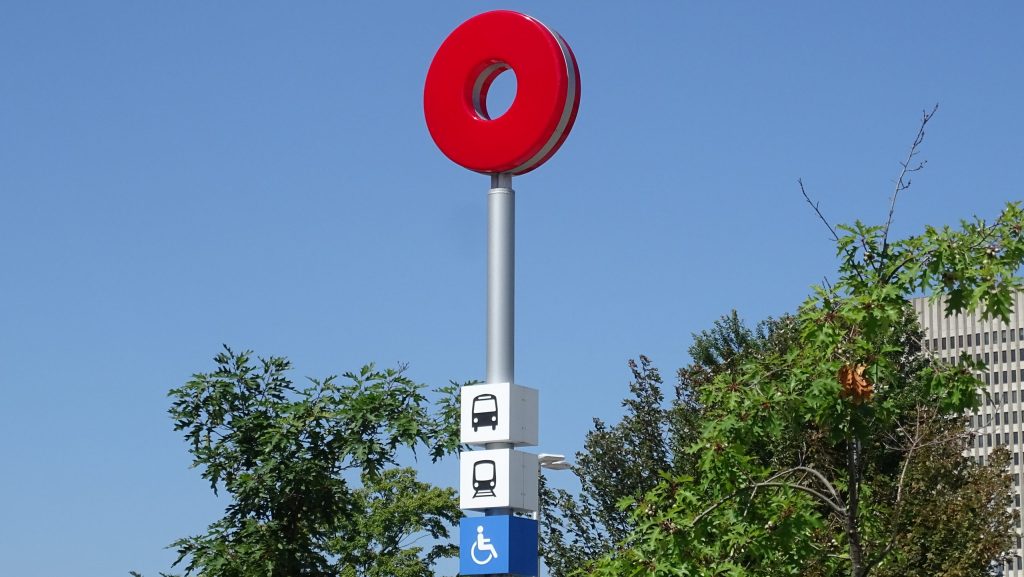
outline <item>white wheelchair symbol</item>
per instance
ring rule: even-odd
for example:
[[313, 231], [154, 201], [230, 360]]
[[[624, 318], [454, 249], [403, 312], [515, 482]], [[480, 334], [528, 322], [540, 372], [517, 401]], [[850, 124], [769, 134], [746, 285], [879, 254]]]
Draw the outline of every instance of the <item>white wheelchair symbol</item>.
[[[484, 528], [482, 525], [477, 527], [477, 537], [471, 548], [471, 557], [474, 562], [479, 565], [485, 565], [493, 560], [498, 558], [498, 554], [490, 539], [486, 538], [483, 533]], [[486, 558], [482, 560], [477, 558], [477, 551], [484, 552], [485, 550], [488, 554]]]

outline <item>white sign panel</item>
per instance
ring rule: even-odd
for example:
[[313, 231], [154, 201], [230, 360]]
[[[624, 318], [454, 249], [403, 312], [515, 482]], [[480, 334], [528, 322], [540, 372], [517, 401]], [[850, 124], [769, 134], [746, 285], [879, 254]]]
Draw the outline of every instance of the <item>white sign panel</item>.
[[538, 393], [536, 389], [505, 383], [464, 386], [461, 392], [461, 443], [478, 445], [495, 442], [506, 442], [521, 446], [534, 446], [538, 444]]
[[460, 505], [461, 509], [476, 510], [495, 508], [509, 508], [532, 512], [538, 509], [539, 488], [538, 481], [539, 469], [537, 455], [508, 449], [469, 451], [460, 453]]

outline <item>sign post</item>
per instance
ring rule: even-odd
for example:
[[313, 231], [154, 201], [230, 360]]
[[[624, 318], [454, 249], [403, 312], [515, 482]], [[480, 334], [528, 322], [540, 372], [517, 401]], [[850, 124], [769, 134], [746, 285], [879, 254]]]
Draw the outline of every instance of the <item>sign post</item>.
[[[486, 384], [462, 388], [461, 399], [461, 439], [464, 444], [482, 445], [484, 449], [460, 454], [460, 507], [485, 513], [483, 517], [466, 517], [460, 525], [460, 575], [538, 575], [538, 521], [524, 516], [539, 511], [537, 456], [515, 448], [538, 445], [538, 391], [514, 384], [515, 195], [511, 176], [525, 174], [547, 161], [559, 148], [573, 126], [579, 105], [580, 77], [574, 54], [561, 36], [534, 18], [512, 11], [498, 10], [477, 15], [457, 27], [440, 46], [428, 70], [424, 91], [424, 113], [432, 139], [448, 158], [467, 169], [491, 175], [488, 197]], [[493, 119], [487, 112], [487, 93], [494, 79], [508, 69], [517, 76], [517, 94], [507, 112]]]

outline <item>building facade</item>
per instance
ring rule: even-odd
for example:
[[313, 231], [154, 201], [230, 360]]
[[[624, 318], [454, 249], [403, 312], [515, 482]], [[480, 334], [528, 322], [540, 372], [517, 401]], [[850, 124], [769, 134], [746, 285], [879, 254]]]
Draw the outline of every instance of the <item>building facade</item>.
[[[979, 390], [981, 406], [977, 414], [970, 417], [970, 425], [976, 433], [973, 444], [967, 451], [967, 455], [983, 463], [995, 446], [1006, 446], [1011, 453], [1010, 471], [1013, 479], [1012, 498], [1014, 507], [1020, 512], [1022, 462], [1024, 458], [1024, 306], [1024, 294], [1016, 294], [1010, 322], [1005, 323], [998, 319], [982, 320], [979, 314], [944, 316], [943, 303], [926, 298], [913, 299], [912, 304], [925, 332], [924, 347], [943, 360], [954, 362], [963, 352], [987, 364], [987, 371], [978, 376], [985, 386]], [[1021, 527], [1018, 515], [1016, 554], [1012, 561], [1005, 566], [1003, 574], [1007, 577], [1024, 577], [1024, 551], [1020, 535]]]

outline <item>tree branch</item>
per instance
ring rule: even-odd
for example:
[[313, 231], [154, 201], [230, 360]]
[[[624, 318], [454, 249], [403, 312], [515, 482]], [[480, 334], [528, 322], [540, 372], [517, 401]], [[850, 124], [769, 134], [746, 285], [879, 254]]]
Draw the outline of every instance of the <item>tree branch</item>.
[[858, 523], [859, 505], [859, 485], [860, 481], [859, 466], [859, 440], [855, 438], [847, 439], [847, 458], [849, 513], [845, 518], [851, 563], [851, 577], [863, 577], [865, 573], [863, 567], [863, 552]]
[[806, 201], [814, 210], [818, 216], [832, 234], [834, 240], [838, 241], [839, 237], [835, 230], [822, 213], [819, 208], [819, 204], [812, 201], [806, 191], [802, 179], [798, 179], [798, 183], [802, 194]]
[[923, 142], [925, 134], [925, 126], [936, 112], [938, 108], [937, 103], [930, 112], [923, 112], [918, 132], [905, 160], [900, 163], [902, 168], [895, 185], [894, 191], [891, 198], [887, 221], [883, 230], [883, 255], [888, 245], [888, 235], [894, 212], [895, 206], [899, 193], [910, 188], [911, 182], [908, 177], [908, 173], [916, 172], [924, 168], [926, 161], [920, 163], [913, 167], [910, 167], [914, 157], [918, 154], [917, 149]]
[[[917, 407], [914, 429], [914, 436], [904, 433], [910, 441], [910, 445], [907, 449], [907, 453], [903, 463], [897, 484], [897, 492], [895, 502], [898, 508], [901, 502], [904, 483], [906, 474], [913, 457], [914, 451], [918, 448], [921, 438], [921, 406]], [[904, 429], [901, 425], [900, 430]]]
[[830, 482], [825, 478], [823, 474], [812, 468], [803, 466], [792, 468], [792, 471], [799, 471], [808, 473], [815, 477], [822, 485], [828, 489], [833, 498], [835, 503], [842, 503], [838, 493], [838, 492]]
[[809, 487], [795, 483], [775, 482], [763, 482], [755, 485], [754, 488], [766, 487], [790, 488], [796, 490], [801, 491], [813, 496], [831, 508], [837, 514], [841, 516], [845, 516], [847, 512], [845, 507], [840, 506], [823, 494]]
[[[933, 256], [940, 251], [940, 246], [920, 253], [908, 251], [902, 260], [894, 266], [883, 279], [883, 284], [887, 284], [892, 281], [903, 268], [905, 266], [911, 262], [919, 262], [923, 267], [930, 263]], [[966, 244], [963, 249], [967, 251], [977, 250], [990, 242], [999, 225], [1002, 224], [1002, 214], [998, 219], [990, 225], [985, 225], [984, 221], [980, 221], [979, 228], [976, 232], [980, 233], [980, 237], [975, 242]], [[959, 232], [967, 233], [967, 229]], [[941, 293], [936, 293], [932, 296], [937, 296]]]
[[[758, 488], [765, 487], [789, 488], [806, 493], [813, 496], [833, 510], [836, 514], [845, 519], [848, 510], [843, 506], [835, 489], [821, 473], [809, 467], [799, 466], [772, 475], [762, 482], [752, 483], [738, 489], [716, 502], [700, 513], [689, 523], [692, 528], [718, 508], [730, 500], [745, 492], [751, 491], [755, 494]], [[812, 488], [799, 483], [781, 482], [777, 480], [798, 472], [810, 474], [825, 486], [832, 495], [835, 500]]]

